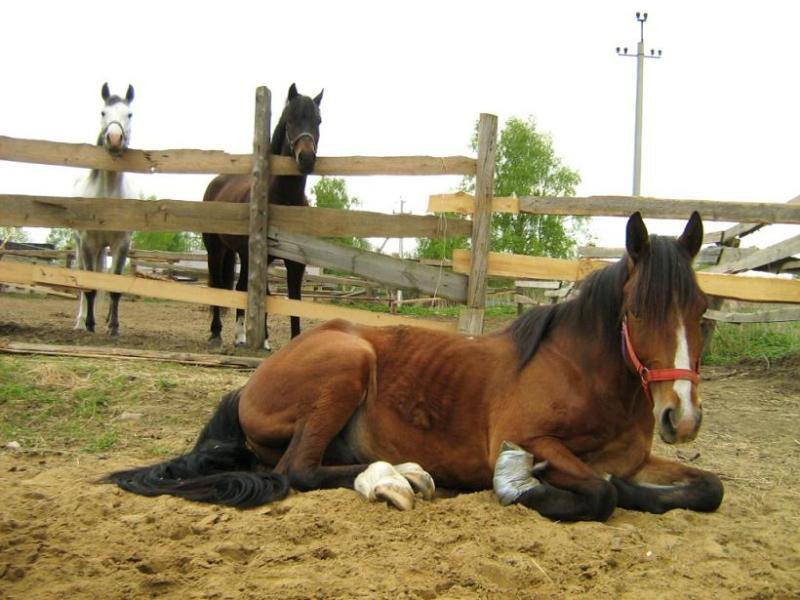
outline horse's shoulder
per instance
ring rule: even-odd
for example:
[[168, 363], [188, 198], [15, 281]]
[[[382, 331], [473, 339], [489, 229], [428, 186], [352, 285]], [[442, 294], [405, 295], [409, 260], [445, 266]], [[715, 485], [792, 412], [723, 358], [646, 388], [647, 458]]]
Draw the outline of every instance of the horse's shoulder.
[[209, 184], [203, 197], [203, 201], [210, 202], [224, 202], [243, 203], [248, 201], [250, 189], [250, 181], [248, 176], [241, 175], [223, 174], [215, 177]]

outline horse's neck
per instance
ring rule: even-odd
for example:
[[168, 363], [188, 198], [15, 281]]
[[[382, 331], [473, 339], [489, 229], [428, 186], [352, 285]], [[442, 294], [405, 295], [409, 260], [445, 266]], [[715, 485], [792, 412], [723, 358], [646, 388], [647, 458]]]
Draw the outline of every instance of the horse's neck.
[[269, 199], [270, 203], [297, 206], [307, 205], [307, 201], [305, 195], [306, 176], [275, 176], [270, 184]]
[[126, 190], [125, 181], [125, 173], [123, 172], [100, 170], [92, 170], [88, 178], [87, 185], [87, 195], [98, 197], [123, 198]]

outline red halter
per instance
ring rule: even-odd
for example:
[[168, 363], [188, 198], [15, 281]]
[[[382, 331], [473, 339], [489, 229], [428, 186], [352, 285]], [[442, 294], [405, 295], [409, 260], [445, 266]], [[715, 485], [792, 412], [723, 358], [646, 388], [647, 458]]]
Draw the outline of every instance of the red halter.
[[648, 399], [652, 402], [652, 397], [649, 386], [650, 382], [682, 380], [688, 380], [695, 384], [699, 384], [699, 363], [697, 370], [677, 368], [654, 369], [650, 369], [643, 365], [636, 354], [630, 335], [628, 327], [627, 316], [622, 319], [622, 326], [621, 330], [623, 345], [623, 356], [628, 358], [639, 376], [645, 393]]

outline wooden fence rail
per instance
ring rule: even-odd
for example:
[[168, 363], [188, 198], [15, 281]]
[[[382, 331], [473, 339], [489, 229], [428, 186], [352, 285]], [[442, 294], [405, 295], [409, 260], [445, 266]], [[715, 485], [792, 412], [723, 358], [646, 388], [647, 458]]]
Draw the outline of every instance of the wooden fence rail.
[[[708, 294], [728, 298], [757, 302], [800, 303], [800, 280], [754, 277], [698, 272], [696, 276], [701, 288]], [[488, 274], [503, 277], [519, 277], [568, 281], [579, 281], [594, 270], [605, 267], [608, 263], [586, 259], [578, 260], [571, 260], [525, 256], [502, 253], [490, 253]], [[463, 273], [469, 272], [471, 260], [470, 252], [465, 250], [455, 250], [453, 258], [453, 271]]]
[[[80, 229], [128, 231], [188, 231], [248, 235], [249, 209], [246, 204], [192, 202], [183, 200], [144, 200], [101, 198], [80, 198], [0, 194], [0, 224], [11, 226], [61, 227]], [[363, 211], [269, 205], [269, 222], [284, 229], [320, 237], [430, 237], [471, 235], [471, 225], [468, 221], [425, 215], [392, 215]]]
[[[253, 154], [231, 154], [216, 150], [172, 149], [168, 150], [146, 150], [128, 149], [119, 157], [113, 157], [104, 149], [95, 145], [57, 142], [0, 136], [0, 160], [94, 169], [146, 173], [225, 174], [251, 174]], [[475, 175], [476, 160], [470, 157], [458, 156], [438, 157], [422, 156], [369, 157], [361, 156], [344, 157], [318, 157], [315, 165], [314, 174], [347, 176], [364, 175]], [[295, 161], [290, 157], [269, 155], [269, 171], [275, 175], [299, 175]]]
[[[494, 198], [493, 212], [502, 212], [570, 216], [613, 216], [626, 217], [639, 210], [644, 218], [677, 219], [685, 220], [693, 211], [697, 210], [705, 221], [744, 221], [762, 224], [780, 223], [791, 224], [800, 224], [800, 205], [783, 203], [714, 201], [621, 196], [556, 197], [527, 197], [513, 198]], [[433, 212], [453, 212], [470, 213], [475, 199], [466, 193], [440, 194], [430, 197], [428, 211]]]

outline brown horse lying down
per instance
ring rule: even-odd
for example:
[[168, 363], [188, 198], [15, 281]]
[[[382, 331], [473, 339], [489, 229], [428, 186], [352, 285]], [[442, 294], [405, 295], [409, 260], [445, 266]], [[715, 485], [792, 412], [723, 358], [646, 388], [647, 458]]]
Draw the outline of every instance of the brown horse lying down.
[[693, 440], [702, 417], [697, 378], [702, 341], [699, 323], [707, 305], [690, 265], [703, 240], [702, 219], [694, 212], [680, 238], [650, 237], [638, 212], [627, 224], [627, 257], [587, 278], [576, 300], [530, 310], [502, 333], [476, 338], [406, 326], [369, 328], [336, 319], [301, 335], [261, 364], [245, 386], [225, 397], [190, 453], [158, 465], [112, 474], [107, 479], [130, 491], [146, 495], [171, 494], [195, 500], [248, 507], [283, 498], [290, 487], [299, 490], [355, 486], [365, 497], [384, 499], [401, 508], [412, 507], [415, 490], [430, 498], [434, 484], [464, 490], [494, 488], [502, 504], [519, 503], [559, 520], [606, 520], [617, 507], [660, 513], [677, 507], [713, 512], [723, 499], [722, 483], [714, 474], [650, 455], [655, 425], [668, 444]]

